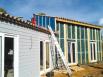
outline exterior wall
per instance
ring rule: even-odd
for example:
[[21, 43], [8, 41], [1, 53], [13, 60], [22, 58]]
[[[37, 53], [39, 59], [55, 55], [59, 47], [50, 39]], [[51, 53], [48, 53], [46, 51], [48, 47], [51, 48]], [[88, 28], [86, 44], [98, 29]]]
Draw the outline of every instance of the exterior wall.
[[97, 61], [102, 61], [102, 45], [100, 41], [102, 41], [101, 38], [100, 29], [90, 28], [77, 25], [69, 24], [59, 22], [55, 22], [58, 24], [56, 24], [56, 28], [55, 30], [59, 33], [58, 40], [63, 51], [67, 59], [68, 62], [69, 58], [68, 53], [69, 49], [68, 46], [68, 42], [70, 42], [74, 41], [76, 44], [76, 60], [78, 64], [84, 64], [91, 63], [90, 58], [90, 42], [94, 41], [96, 44], [96, 48], [97, 54], [96, 52], [97, 56]]
[[39, 32], [29, 29], [22, 27], [12, 24], [5, 22], [1, 22], [0, 20], [0, 33], [6, 33], [15, 35], [19, 35], [19, 77], [39, 77], [40, 75], [40, 41], [49, 40], [48, 35], [48, 34], [43, 33]]
[[[47, 25], [50, 25], [53, 29], [54, 30], [57, 32], [58, 32], [57, 39], [58, 37], [58, 42], [59, 42], [63, 52], [64, 52], [64, 56], [65, 55], [68, 62], [69, 58], [68, 53], [69, 49], [68, 46], [68, 42], [74, 41], [76, 44], [76, 63], [80, 64], [84, 64], [91, 63], [90, 58], [91, 60], [90, 49], [90, 42], [95, 42], [96, 44], [96, 49], [97, 61], [102, 61], [102, 44], [100, 29], [85, 27], [78, 25], [69, 24], [61, 22], [55, 21], [55, 18], [54, 21], [50, 21], [50, 19], [53, 17], [44, 16], [40, 16], [36, 15], [36, 17], [37, 25], [38, 25], [42, 26], [47, 27]], [[43, 24], [44, 23], [46, 24]], [[50, 24], [51, 23], [53, 24]]]

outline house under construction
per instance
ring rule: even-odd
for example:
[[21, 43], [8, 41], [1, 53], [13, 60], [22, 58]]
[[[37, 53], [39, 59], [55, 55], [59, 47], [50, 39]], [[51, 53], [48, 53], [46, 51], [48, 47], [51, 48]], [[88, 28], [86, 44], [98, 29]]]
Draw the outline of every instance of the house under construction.
[[[36, 24], [43, 27], [47, 28], [47, 27], [49, 24], [52, 28], [57, 34], [58, 41], [66, 58], [66, 60], [68, 63], [68, 64], [72, 66], [73, 65], [83, 64], [87, 64], [92, 63], [99, 62], [103, 61], [103, 46], [102, 42], [103, 43], [101, 34], [101, 30], [103, 27], [100, 26], [87, 23], [74, 20], [63, 18], [58, 17], [54, 17], [42, 15], [35, 15], [34, 13], [34, 17], [36, 18]], [[39, 60], [42, 61], [42, 60], [43, 59]], [[46, 64], [41, 64], [44, 65]], [[41, 70], [43, 70], [42, 68]]]
[[[10, 14], [0, 13], [0, 77], [39, 77], [43, 74], [49, 72], [55, 68], [55, 67], [59, 67], [58, 58], [57, 52], [65, 64], [63, 65], [66, 65], [66, 61], [69, 66], [80, 64], [85, 64], [97, 62], [101, 62], [103, 57], [103, 47], [102, 43], [103, 43], [101, 36], [101, 32], [100, 32], [103, 27], [95, 25], [77, 21], [63, 18], [46, 16], [42, 15], [43, 16], [38, 15], [34, 15], [35, 21], [36, 21], [35, 24], [32, 23], [28, 21], [25, 21], [17, 17], [9, 15]], [[54, 40], [52, 35], [55, 35], [58, 40], [59, 44], [55, 43], [56, 41]], [[50, 31], [48, 28], [49, 25], [52, 30]], [[59, 47], [60, 44], [60, 49], [58, 49]], [[54, 33], [52, 32], [53, 30], [54, 32]], [[62, 48], [62, 53], [61, 51], [61, 50]]]
[[38, 25], [43, 27], [47, 27], [47, 25], [50, 25], [54, 31], [58, 33], [57, 37], [63, 52], [67, 60], [70, 65], [82, 64], [86, 64], [89, 63], [102, 61], [103, 56], [102, 53], [103, 49], [102, 48], [102, 41], [101, 30], [103, 27], [96, 25], [91, 24], [78, 21], [68, 19], [64, 18], [56, 17], [44, 16], [36, 15], [35, 18], [36, 16], [37, 23]]

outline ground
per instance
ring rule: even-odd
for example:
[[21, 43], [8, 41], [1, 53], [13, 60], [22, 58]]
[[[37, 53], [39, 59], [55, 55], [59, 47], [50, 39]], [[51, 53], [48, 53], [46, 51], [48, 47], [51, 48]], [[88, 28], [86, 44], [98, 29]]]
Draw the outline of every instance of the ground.
[[103, 77], [103, 63], [99, 63], [101, 64], [92, 64], [79, 66], [85, 69], [77, 72], [73, 72], [73, 76], [71, 77]]
[[[74, 68], [73, 69], [75, 69], [75, 71], [73, 73], [71, 77], [103, 77], [103, 63], [89, 64], [88, 65], [81, 65], [79, 66], [79, 69], [77, 69], [77, 66], [74, 66]], [[67, 76], [66, 72], [63, 72], [63, 71], [57, 71], [57, 70], [55, 72], [53, 77], [69, 77]], [[75, 69], [76, 68], [76, 69]], [[77, 70], [76, 69], [77, 69]]]

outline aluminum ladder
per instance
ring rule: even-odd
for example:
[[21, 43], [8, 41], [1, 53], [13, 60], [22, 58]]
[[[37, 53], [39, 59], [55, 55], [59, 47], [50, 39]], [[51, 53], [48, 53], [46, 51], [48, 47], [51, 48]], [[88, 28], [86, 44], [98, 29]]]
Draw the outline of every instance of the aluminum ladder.
[[50, 32], [55, 45], [57, 49], [57, 51], [59, 54], [63, 62], [63, 63], [65, 66], [70, 77], [72, 73], [71, 69], [68, 64], [64, 55], [60, 46], [54, 33], [51, 27], [49, 25], [48, 28]]

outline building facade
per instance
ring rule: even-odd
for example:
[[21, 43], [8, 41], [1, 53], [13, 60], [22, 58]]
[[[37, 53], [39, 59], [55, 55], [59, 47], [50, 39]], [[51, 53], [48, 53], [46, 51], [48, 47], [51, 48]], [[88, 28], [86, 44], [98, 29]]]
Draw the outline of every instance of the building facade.
[[52, 50], [55, 51], [55, 45], [53, 44], [51, 44], [51, 37], [50, 33], [47, 28], [49, 24], [56, 33], [58, 41], [60, 45], [68, 63], [68, 64], [72, 65], [81, 64], [86, 64], [94, 62], [101, 62], [103, 57], [103, 48], [101, 34], [100, 30], [103, 27], [90, 24], [72, 20], [67, 19], [63, 18], [54, 17], [46, 16], [41, 16], [37, 15], [35, 16], [36, 20], [36, 24], [34, 26], [31, 22], [25, 21], [17, 17], [12, 16], [8, 14], [5, 14], [0, 12], [0, 77], [6, 77], [6, 75], [12, 77], [40, 77], [40, 75], [52, 70], [53, 68], [53, 63], [51, 51], [51, 47], [52, 45]]
[[[44, 16], [36, 15], [36, 22], [39, 23], [38, 26], [44, 26], [46, 29], [49, 24], [53, 29], [54, 31], [58, 33], [57, 37], [60, 45], [65, 56], [68, 63], [68, 64], [72, 65], [81, 64], [86, 64], [95, 62], [99, 62], [103, 61], [102, 59], [103, 57], [102, 53], [103, 53], [102, 41], [101, 32], [100, 32], [103, 27], [87, 23], [77, 21], [63, 18], [56, 17]], [[48, 18], [49, 20], [47, 23], [47, 20], [46, 22], [47, 18]], [[52, 18], [53, 20], [54, 21], [50, 21]], [[45, 23], [45, 26], [42, 24]], [[50, 24], [51, 23], [53, 24]], [[40, 24], [42, 25], [39, 25]]]
[[13, 16], [6, 14], [0, 12], [0, 77], [40, 77], [40, 73], [41, 75], [45, 70], [45, 72], [51, 69], [52, 67], [52, 63], [50, 49], [50, 32], [46, 29], [40, 27], [34, 26], [33, 26], [31, 22], [25, 21], [14, 16]]

